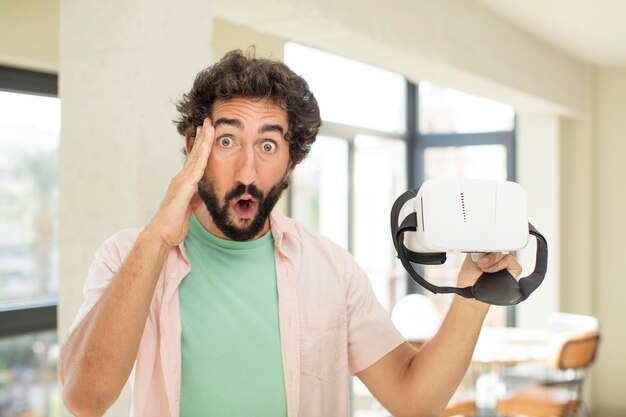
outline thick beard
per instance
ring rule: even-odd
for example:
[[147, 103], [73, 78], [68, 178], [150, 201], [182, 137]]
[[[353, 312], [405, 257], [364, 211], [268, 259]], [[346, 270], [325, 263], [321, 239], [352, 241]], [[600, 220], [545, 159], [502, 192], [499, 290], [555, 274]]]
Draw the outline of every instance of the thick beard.
[[[240, 184], [227, 193], [224, 198], [224, 203], [220, 205], [217, 194], [211, 181], [206, 181], [203, 177], [198, 184], [198, 191], [208, 210], [216, 227], [228, 238], [235, 241], [247, 241], [252, 239], [260, 233], [266, 223], [268, 217], [280, 198], [283, 192], [288, 187], [288, 182], [284, 179], [276, 184], [264, 195], [254, 184], [246, 185]], [[257, 200], [257, 213], [247, 226], [241, 227], [235, 226], [229, 216], [230, 201], [236, 200], [246, 192]]]

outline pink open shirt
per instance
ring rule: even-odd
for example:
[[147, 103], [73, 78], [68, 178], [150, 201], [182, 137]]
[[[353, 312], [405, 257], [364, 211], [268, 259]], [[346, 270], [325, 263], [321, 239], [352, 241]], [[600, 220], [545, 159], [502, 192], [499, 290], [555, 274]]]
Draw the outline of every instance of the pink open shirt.
[[[355, 374], [371, 365], [402, 343], [404, 339], [391, 323], [388, 313], [376, 299], [368, 279], [349, 253], [327, 239], [313, 233], [298, 223], [274, 212], [270, 220], [274, 239], [279, 307], [281, 346], [289, 417], [304, 416], [349, 416], [349, 382], [348, 373]], [[181, 328], [179, 308], [178, 286], [191, 269], [184, 248], [182, 244], [170, 251], [160, 276], [152, 302], [131, 378], [133, 397], [131, 416], [142, 417], [179, 417], [181, 362]], [[139, 229], [128, 229], [117, 233], [100, 247], [90, 268], [84, 289], [85, 299], [71, 329], [75, 328], [96, 303], [114, 277], [135, 243]]]

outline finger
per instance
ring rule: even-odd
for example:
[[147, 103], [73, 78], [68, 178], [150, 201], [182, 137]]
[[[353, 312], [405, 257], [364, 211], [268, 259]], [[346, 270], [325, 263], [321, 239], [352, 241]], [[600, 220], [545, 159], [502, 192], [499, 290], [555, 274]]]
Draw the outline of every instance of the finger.
[[201, 145], [195, 158], [192, 165], [195, 175], [199, 179], [203, 174], [208, 161], [215, 136], [215, 130], [209, 118], [207, 118], [201, 130]]
[[193, 160], [198, 158], [199, 154], [201, 153], [201, 149], [207, 138], [207, 134], [210, 134], [210, 131], [213, 127], [210, 118], [205, 118], [202, 126], [196, 126], [196, 134], [194, 142], [190, 153], [189, 154], [189, 158]]
[[209, 118], [206, 118], [203, 126], [198, 126], [194, 145], [183, 169], [189, 175], [196, 181], [199, 180], [203, 173], [207, 163], [214, 138], [214, 129]]
[[522, 271], [521, 267], [517, 261], [511, 256], [510, 258], [506, 257], [499, 261], [497, 264], [490, 268], [483, 269], [483, 272], [488, 273], [494, 273], [503, 270], [507, 270], [510, 274], [516, 278], [520, 276]]
[[513, 255], [508, 254], [496, 257], [496, 262], [486, 266], [479, 266], [483, 272], [491, 273], [506, 269], [514, 276], [517, 277], [521, 274], [521, 267]]
[[478, 267], [482, 269], [492, 267], [498, 263], [505, 255], [505, 254], [498, 252], [490, 252], [481, 257], [477, 262]]
[[472, 286], [476, 281], [483, 273], [483, 272], [471, 258], [471, 254], [467, 254], [465, 258], [457, 279], [457, 286], [462, 287]]

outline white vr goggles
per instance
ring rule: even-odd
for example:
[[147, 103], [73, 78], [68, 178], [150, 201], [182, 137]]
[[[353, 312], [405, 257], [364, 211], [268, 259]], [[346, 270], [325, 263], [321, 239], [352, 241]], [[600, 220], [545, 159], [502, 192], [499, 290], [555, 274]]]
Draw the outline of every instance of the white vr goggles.
[[[391, 210], [391, 225], [392, 237], [398, 256], [406, 270], [417, 283], [434, 293], [455, 293], [468, 298], [474, 298], [490, 304], [501, 305], [514, 305], [526, 299], [543, 281], [547, 267], [547, 244], [545, 239], [527, 220], [525, 195], [522, 187], [514, 182], [481, 180], [428, 180], [420, 188], [409, 190], [398, 197]], [[484, 273], [471, 288], [439, 287], [425, 280], [416, 270], [416, 264], [438, 265], [446, 262], [446, 252], [456, 251], [472, 253], [473, 259], [477, 259], [474, 254], [493, 252], [512, 252], [523, 248], [527, 245], [529, 233], [537, 238], [537, 250], [535, 268], [532, 274], [517, 281], [506, 269], [495, 273]]]

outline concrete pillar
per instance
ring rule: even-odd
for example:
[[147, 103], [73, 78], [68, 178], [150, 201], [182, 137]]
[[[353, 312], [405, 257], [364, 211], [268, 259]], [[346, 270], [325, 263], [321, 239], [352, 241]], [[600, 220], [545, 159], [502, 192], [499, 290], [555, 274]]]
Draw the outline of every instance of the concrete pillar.
[[[68, 329], [82, 301], [82, 287], [95, 251], [102, 241], [122, 227], [144, 225], [157, 209], [171, 178], [181, 166], [183, 144], [171, 121], [176, 117], [175, 101], [191, 87], [195, 74], [212, 63], [212, 2], [207, 0], [185, 0], [177, 2], [162, 0], [138, 0], [103, 2], [95, 0], [78, 1], [62, 0], [60, 15], [60, 96], [62, 103], [62, 130], [60, 152], [60, 259], [59, 339], [62, 344], [67, 336]], [[106, 416], [128, 416], [129, 397], [127, 391]]]

